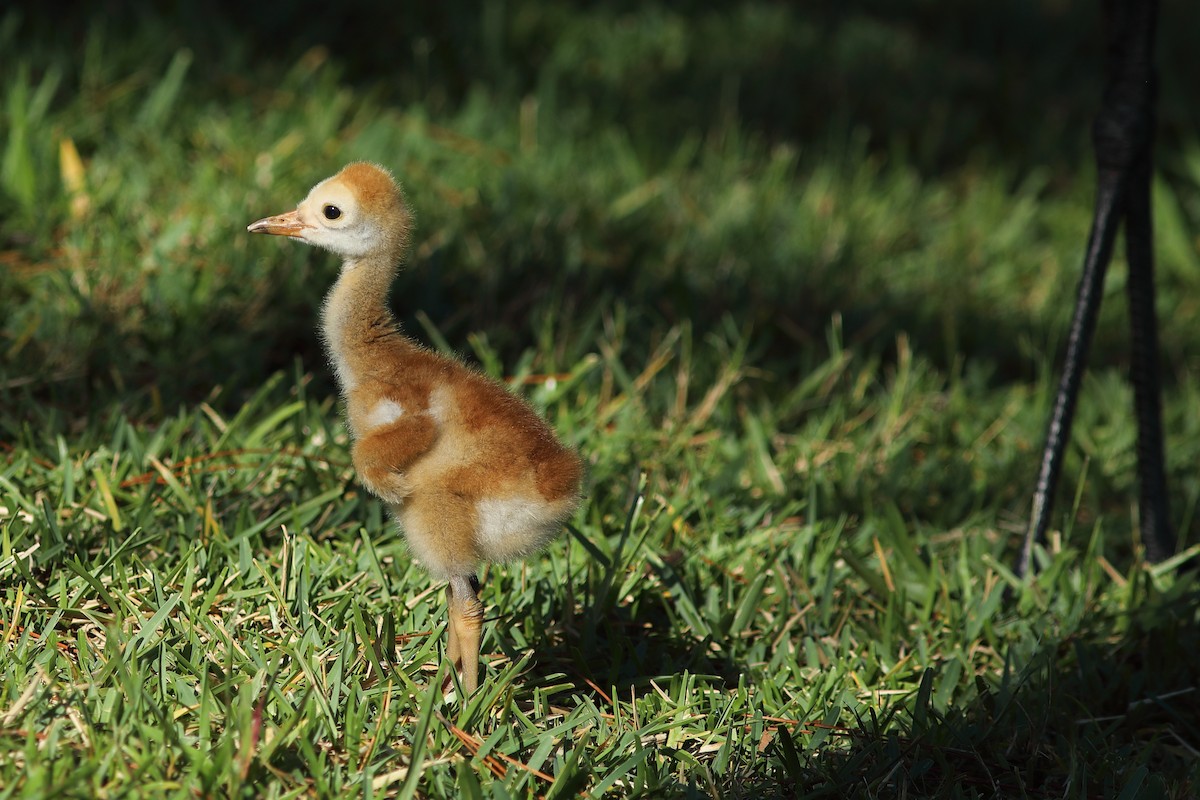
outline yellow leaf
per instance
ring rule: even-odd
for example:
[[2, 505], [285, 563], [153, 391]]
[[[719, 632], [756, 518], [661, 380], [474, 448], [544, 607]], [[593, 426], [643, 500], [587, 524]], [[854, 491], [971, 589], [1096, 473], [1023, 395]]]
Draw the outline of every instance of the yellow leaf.
[[85, 178], [85, 168], [72, 139], [68, 137], [61, 140], [59, 149], [60, 171], [64, 186], [71, 197], [70, 211], [72, 218], [77, 219], [85, 216], [90, 206], [90, 199], [86, 191]]

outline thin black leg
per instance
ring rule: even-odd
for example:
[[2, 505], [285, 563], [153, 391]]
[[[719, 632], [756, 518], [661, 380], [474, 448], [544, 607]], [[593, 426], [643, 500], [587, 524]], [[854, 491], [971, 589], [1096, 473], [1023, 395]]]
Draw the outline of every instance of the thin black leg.
[[1119, 220], [1117, 214], [1124, 188], [1123, 176], [1117, 170], [1101, 169], [1098, 180], [1098, 189], [1094, 218], [1069, 335], [1063, 370], [1047, 434], [1047, 439], [1033, 501], [1032, 518], [1015, 569], [1018, 575], [1023, 575], [1029, 566], [1034, 541], [1043, 540], [1049, 524], [1050, 509], [1060, 475], [1062, 458], [1068, 441], [1088, 350], [1093, 334], [1102, 296], [1103, 281], [1110, 260]]
[[1161, 414], [1159, 355], [1155, 301], [1151, 194], [1157, 77], [1152, 55], [1158, 2], [1148, 1], [1122, 7], [1126, 19], [1113, 21], [1119, 26], [1128, 26], [1141, 33], [1125, 44], [1131, 51], [1114, 55], [1127, 65], [1119, 79], [1127, 106], [1138, 109], [1133, 116], [1129, 175], [1125, 216], [1126, 253], [1130, 272], [1127, 285], [1132, 332], [1131, 377], [1134, 388], [1138, 433], [1137, 448], [1140, 483], [1139, 522], [1147, 559], [1156, 563], [1175, 553], [1175, 539], [1168, 512]]
[[1153, 266], [1149, 162], [1147, 158], [1134, 167], [1127, 192], [1126, 209], [1126, 249], [1130, 272], [1127, 285], [1132, 331], [1131, 379], [1134, 387], [1135, 409], [1138, 426], [1137, 452], [1140, 483], [1139, 522], [1147, 559], [1152, 562], [1162, 561], [1175, 553], [1175, 539], [1168, 511], [1161, 413], [1161, 399]]
[[1118, 227], [1124, 220], [1130, 273], [1128, 285], [1133, 333], [1132, 357], [1138, 437], [1138, 459], [1141, 488], [1140, 522], [1149, 560], [1165, 559], [1175, 548], [1168, 518], [1162, 437], [1156, 317], [1154, 307], [1153, 259], [1150, 190], [1155, 89], [1153, 52], [1158, 0], [1106, 0], [1104, 8], [1109, 33], [1105, 98], [1093, 130], [1098, 170], [1097, 202], [1063, 368], [1034, 497], [1031, 520], [1016, 567], [1018, 575], [1028, 570], [1033, 543], [1045, 537], [1087, 355], [1100, 304], [1103, 281]]

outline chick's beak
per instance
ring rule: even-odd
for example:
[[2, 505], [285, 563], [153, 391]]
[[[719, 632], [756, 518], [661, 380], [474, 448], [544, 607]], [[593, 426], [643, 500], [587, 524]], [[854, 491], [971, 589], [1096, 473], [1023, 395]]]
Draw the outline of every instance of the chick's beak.
[[300, 218], [298, 210], [291, 211], [259, 220], [249, 225], [246, 229], [252, 233], [261, 233], [294, 237], [299, 237], [308, 227]]

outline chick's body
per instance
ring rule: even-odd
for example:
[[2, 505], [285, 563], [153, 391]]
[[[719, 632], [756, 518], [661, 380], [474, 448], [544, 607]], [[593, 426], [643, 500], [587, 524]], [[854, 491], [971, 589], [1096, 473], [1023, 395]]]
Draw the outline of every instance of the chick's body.
[[557, 534], [577, 503], [580, 468], [576, 455], [561, 445], [542, 420], [523, 402], [500, 385], [450, 359], [390, 337], [362, 347], [367, 363], [354, 388], [346, 393], [347, 414], [354, 440], [353, 458], [358, 474], [367, 488], [390, 504], [415, 554], [436, 578], [472, 572], [480, 562], [508, 561], [535, 553]]

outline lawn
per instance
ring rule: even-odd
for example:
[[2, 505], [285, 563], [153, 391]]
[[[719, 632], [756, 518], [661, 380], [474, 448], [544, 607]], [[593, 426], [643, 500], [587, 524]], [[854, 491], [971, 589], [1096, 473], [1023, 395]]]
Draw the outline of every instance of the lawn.
[[[265, 6], [113, 3], [0, 12], [0, 797], [1193, 797], [1200, 789], [1200, 588], [1191, 569], [1200, 485], [1200, 118], [1195, 110], [1197, 9], [1166, 2], [1155, 206], [1169, 490], [1181, 557], [1147, 565], [1136, 532], [1136, 478], [1123, 261], [1113, 265], [1048, 543], [1035, 552], [1038, 574], [1022, 582], [1010, 570], [1024, 528], [1090, 216], [1094, 180], [1087, 127], [1099, 101], [1101, 44], [1096, 9], [1042, 0], [937, 10], [929, 3], [489, 2], [296, 4], [286, 16]], [[530, 400], [587, 462], [586, 500], [559, 540], [528, 562], [486, 568], [482, 686], [471, 698], [442, 693], [445, 602], [379, 504], [356, 483], [335, 388], [315, 329], [322, 299], [339, 266], [329, 254], [244, 232], [248, 222], [291, 208], [314, 183], [359, 158], [386, 164], [404, 184], [418, 221], [412, 251], [391, 300], [408, 333], [432, 348], [457, 354]]]

